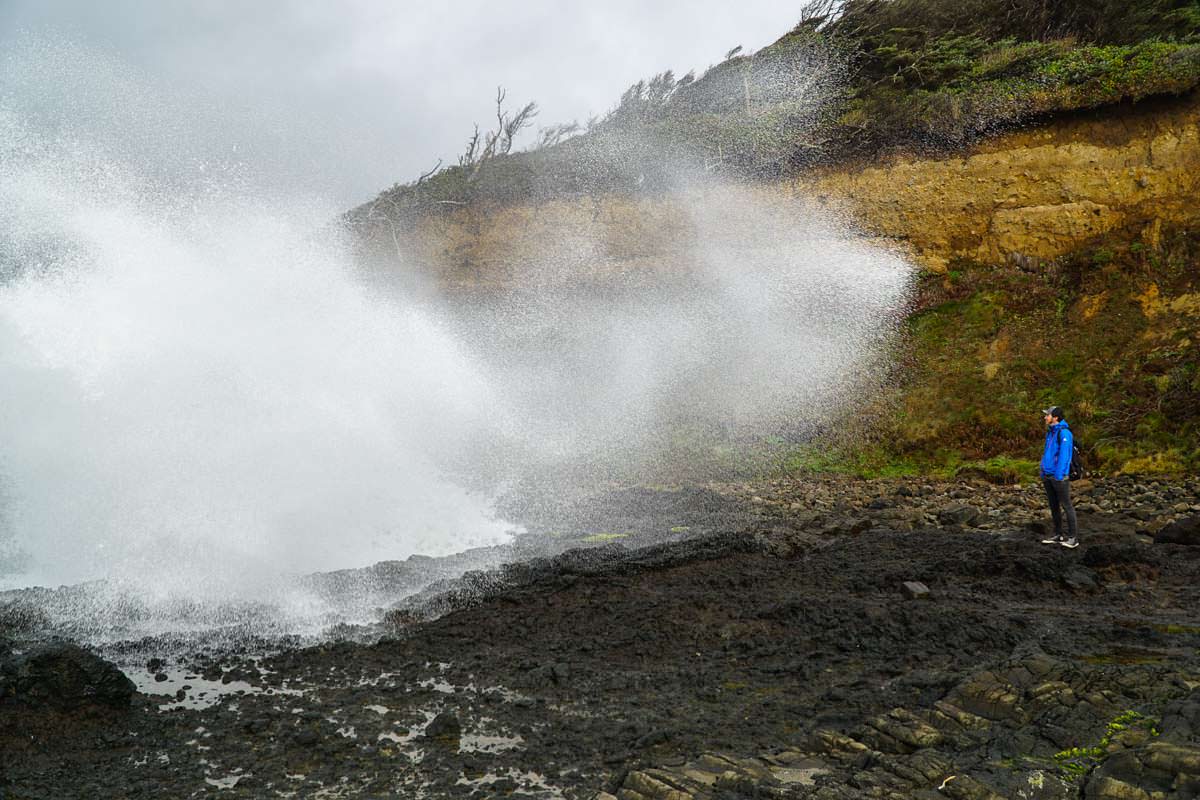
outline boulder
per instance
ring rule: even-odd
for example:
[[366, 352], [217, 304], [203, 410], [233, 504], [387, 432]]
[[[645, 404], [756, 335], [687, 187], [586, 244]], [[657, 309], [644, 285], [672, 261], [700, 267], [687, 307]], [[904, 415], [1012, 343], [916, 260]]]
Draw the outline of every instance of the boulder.
[[1095, 573], [1091, 570], [1080, 566], [1077, 566], [1068, 570], [1062, 577], [1062, 583], [1069, 588], [1078, 591], [1092, 591], [1098, 589], [1100, 585]]
[[876, 717], [869, 721], [863, 735], [881, 751], [899, 753], [910, 753], [922, 748], [934, 747], [943, 742], [945, 737], [942, 733], [908, 710], [901, 708], [896, 708], [884, 715]]
[[1154, 536], [1154, 543], [1159, 544], [1174, 544], [1190, 546], [1200, 546], [1200, 515], [1193, 515], [1175, 521], [1164, 526]]
[[0, 663], [0, 702], [18, 702], [26, 705], [51, 707], [61, 710], [71, 710], [87, 704], [100, 704], [117, 707], [129, 706], [136, 687], [115, 665], [76, 645], [65, 643], [50, 643], [38, 646], [26, 653], [9, 657]]
[[1166, 742], [1155, 742], [1145, 746], [1119, 751], [1107, 759], [1089, 776], [1083, 796], [1089, 800], [1136, 800], [1140, 798], [1169, 797], [1196, 797], [1200, 792], [1200, 748]]
[[569, 666], [565, 663], [559, 662], [554, 662], [535, 667], [528, 672], [526, 678], [526, 685], [530, 688], [540, 688], [552, 685], [561, 685], [566, 683], [570, 674]]
[[302, 746], [309, 747], [315, 746], [320, 740], [320, 736], [317, 731], [309, 728], [301, 730], [295, 734], [294, 739], [295, 743]]
[[1164, 710], [1162, 721], [1162, 740], [1175, 743], [1200, 745], [1200, 688], [1194, 688], [1189, 694], [1168, 704]]
[[919, 508], [891, 508], [880, 511], [876, 516], [883, 523], [884, 527], [895, 530], [911, 531], [925, 524], [925, 512]]
[[454, 711], [447, 710], [436, 715], [425, 728], [424, 734], [425, 738], [433, 741], [438, 744], [450, 747], [457, 748], [461, 739], [462, 731], [461, 723]]
[[952, 503], [939, 511], [937, 515], [939, 521], [944, 525], [973, 525], [981, 518], [981, 512], [975, 507], [966, 503]]
[[[5, 603], [0, 603], [0, 648], [5, 647], [4, 640], [11, 638], [18, 638], [24, 635], [33, 634], [48, 627], [50, 623], [46, 614], [37, 607], [23, 603], [17, 601]], [[7, 654], [0, 650], [0, 656]]]
[[1093, 568], [1124, 564], [1148, 563], [1152, 564], [1156, 561], [1155, 553], [1149, 545], [1145, 545], [1127, 539], [1122, 541], [1103, 543], [1088, 546], [1081, 560], [1083, 565]]

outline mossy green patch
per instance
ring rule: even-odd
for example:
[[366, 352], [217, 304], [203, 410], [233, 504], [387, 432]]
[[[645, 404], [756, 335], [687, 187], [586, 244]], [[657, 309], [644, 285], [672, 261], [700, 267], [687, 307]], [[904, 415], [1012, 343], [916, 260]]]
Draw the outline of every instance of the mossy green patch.
[[986, 460], [969, 462], [959, 465], [953, 472], [953, 477], [959, 478], [968, 477], [981, 477], [993, 483], [1008, 485], [1013, 485], [1028, 481], [1033, 476], [1037, 474], [1038, 463], [1034, 460], [1004, 456], [998, 456]]
[[1053, 758], [1068, 776], [1074, 780], [1079, 780], [1103, 761], [1107, 756], [1111, 745], [1119, 738], [1135, 727], [1141, 728], [1143, 738], [1150, 739], [1157, 737], [1159, 733], [1155, 720], [1135, 710], [1125, 710], [1107, 724], [1103, 735], [1098, 745], [1069, 748], [1054, 754]]
[[613, 541], [629, 537], [631, 533], [623, 533], [601, 532], [583, 537], [580, 541], [588, 543], [597, 543]]
[[929, 275], [918, 284], [917, 309], [907, 325], [909, 356], [895, 386], [867, 416], [880, 420], [872, 440], [831, 457], [805, 453], [802, 464], [831, 471], [864, 472], [850, 468], [863, 460], [941, 475], [970, 475], [1003, 481], [1034, 479], [1043, 439], [1042, 408], [1051, 403], [1064, 407], [1090, 471], [1164, 475], [1183, 474], [1200, 469], [1200, 382], [1193, 343], [1200, 340], [1200, 316], [1189, 313], [1188, 299], [1195, 291], [1195, 274], [1187, 265], [1200, 262], [1200, 234], [1183, 231], [1174, 233], [1157, 267], [1115, 234], [1106, 242], [1048, 265], [1042, 272], [958, 264], [956, 281]]

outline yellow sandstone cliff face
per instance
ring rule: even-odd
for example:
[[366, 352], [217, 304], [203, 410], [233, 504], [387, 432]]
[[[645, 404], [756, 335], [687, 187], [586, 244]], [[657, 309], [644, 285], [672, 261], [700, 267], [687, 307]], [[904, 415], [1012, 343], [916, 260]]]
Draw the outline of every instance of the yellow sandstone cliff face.
[[938, 269], [957, 256], [990, 263], [1012, 258], [1048, 259], [1076, 249], [1098, 236], [1119, 228], [1137, 228], [1152, 247], [1163, 224], [1192, 226], [1200, 219], [1200, 100], [1193, 96], [1184, 100], [1094, 114], [992, 139], [961, 157], [938, 160], [902, 160], [888, 165], [828, 173], [796, 183], [796, 190], [828, 198], [879, 235], [905, 239], [925, 265]]
[[656, 274], [689, 267], [689, 245], [713, 219], [714, 203], [720, 220], [744, 216], [744, 230], [754, 231], [754, 217], [768, 207], [774, 216], [799, 218], [825, 212], [831, 219], [849, 220], [867, 235], [897, 242], [928, 270], [941, 271], [956, 257], [991, 263], [1014, 261], [1029, 266], [1082, 247], [1098, 236], [1121, 230], [1155, 248], [1162, 225], [1195, 227], [1200, 214], [1200, 95], [1109, 110], [995, 137], [958, 156], [935, 159], [901, 159], [863, 167], [839, 167], [789, 181], [734, 190], [715, 188], [636, 198], [617, 196], [564, 200], [504, 208], [463, 210], [425, 220], [396, 240], [402, 256], [433, 270], [446, 285], [500, 286], [515, 283], [563, 283], [622, 275], [649, 278]]

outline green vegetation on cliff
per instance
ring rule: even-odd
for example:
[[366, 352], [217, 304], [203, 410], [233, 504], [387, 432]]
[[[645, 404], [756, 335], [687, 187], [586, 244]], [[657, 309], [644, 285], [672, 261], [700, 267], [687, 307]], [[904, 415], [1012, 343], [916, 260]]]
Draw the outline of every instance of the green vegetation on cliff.
[[[1159, 94], [1184, 92], [1196, 86], [1200, 70], [1200, 4], [1194, 0], [1101, 1], [1097, 2], [1026, 0], [854, 0], [827, 4], [841, 9], [816, 28], [831, 40], [849, 43], [856, 67], [845, 112], [836, 123], [850, 134], [850, 149], [862, 153], [898, 145], [924, 147], [961, 144], [973, 137], [1041, 115], [1084, 109]], [[804, 25], [789, 35], [804, 35]]]
[[901, 383], [877, 403], [874, 439], [870, 444], [856, 443], [821, 465], [800, 457], [792, 467], [836, 469], [867, 474], [900, 470], [953, 472], [965, 468], [998, 478], [1030, 477], [1041, 450], [1042, 407], [1062, 404], [1086, 454], [1088, 468], [1106, 472], [1173, 473], [1200, 471], [1200, 368], [1196, 356], [1200, 333], [1200, 286], [1195, 266], [1200, 259], [1200, 234], [1179, 233], [1164, 239], [1158, 248], [1147, 242], [1115, 240], [1056, 262], [1048, 271], [958, 263], [945, 275], [926, 274], [921, 281], [916, 306], [907, 323], [910, 348]]
[[478, 130], [459, 163], [389, 190], [349, 215], [355, 223], [390, 222], [478, 203], [509, 203], [665, 188], [683, 171], [760, 178], [780, 177], [814, 164], [873, 158], [890, 151], [926, 153], [952, 148], [1037, 118], [1158, 95], [1186, 93], [1200, 84], [1200, 0], [1083, 1], [1011, 0], [817, 0], [804, 8], [801, 23], [775, 43], [749, 55], [737, 48], [700, 76], [663, 73], [630, 86], [610, 113], [587, 124], [546, 128], [534, 150], [511, 151], [513, 137], [533, 120], [531, 106], [509, 114], [498, 104], [497, 140], [508, 145], [487, 152]]

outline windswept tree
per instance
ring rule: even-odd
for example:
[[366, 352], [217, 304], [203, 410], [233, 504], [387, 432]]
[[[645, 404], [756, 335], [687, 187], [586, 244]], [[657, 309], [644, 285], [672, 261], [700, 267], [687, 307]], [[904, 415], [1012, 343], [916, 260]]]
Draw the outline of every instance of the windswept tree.
[[538, 112], [536, 103], [530, 102], [513, 114], [503, 109], [507, 91], [498, 86], [496, 97], [496, 128], [481, 134], [478, 124], [474, 129], [473, 135], [469, 138], [466, 149], [459, 159], [459, 164], [466, 172], [468, 180], [474, 180], [486, 163], [493, 159], [510, 153], [517, 135], [524, 129], [531, 126]]
[[554, 125], [539, 129], [537, 140], [532, 150], [538, 150], [551, 147], [585, 130], [576, 120], [569, 123]]
[[[667, 70], [652, 77], [648, 80], [640, 80], [630, 86], [622, 95], [616, 107], [604, 117], [603, 122], [613, 124], [619, 127], [632, 127], [646, 124], [663, 116], [677, 89], [686, 84], [676, 80], [673, 71]], [[687, 83], [692, 83], [692, 77], [688, 77]]]

